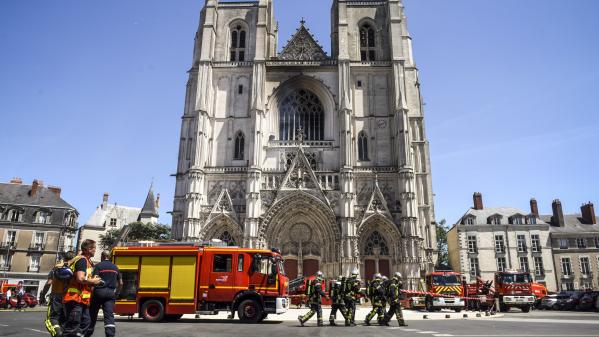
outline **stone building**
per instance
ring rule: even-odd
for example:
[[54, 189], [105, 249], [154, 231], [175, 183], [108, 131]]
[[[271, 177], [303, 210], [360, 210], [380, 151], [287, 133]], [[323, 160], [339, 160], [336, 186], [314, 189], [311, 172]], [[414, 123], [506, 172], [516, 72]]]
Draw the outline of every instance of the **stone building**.
[[412, 45], [402, 2], [398, 0], [334, 0], [331, 9], [331, 55], [325, 52], [302, 20], [296, 32], [282, 49], [278, 45], [278, 29], [272, 0], [225, 2], [207, 0], [201, 14], [189, 77], [182, 121], [172, 225], [174, 237], [180, 240], [201, 240], [220, 238], [232, 244], [254, 247], [280, 247], [286, 260], [285, 265], [289, 277], [311, 274], [320, 269], [328, 275], [337, 275], [358, 267], [367, 279], [376, 271], [384, 273], [403, 272], [410, 286], [415, 287], [422, 275], [434, 267], [437, 251], [429, 150], [424, 125], [424, 114], [417, 69], [412, 54]]
[[160, 194], [155, 198], [152, 185], [147, 194], [143, 207], [139, 208], [119, 205], [117, 203], [109, 204], [109, 193], [104, 193], [102, 202], [86, 222], [79, 230], [79, 235], [78, 242], [80, 243], [86, 239], [92, 239], [98, 243], [98, 247], [92, 260], [99, 262], [102, 249], [99, 244], [101, 239], [101, 235], [105, 235], [111, 229], [120, 230], [124, 226], [134, 222], [139, 222], [156, 224], [159, 216], [158, 212], [159, 208]]
[[475, 193], [473, 197], [474, 204], [449, 231], [447, 237], [448, 243], [449, 261], [452, 269], [469, 276], [470, 281], [479, 276], [486, 280], [493, 280], [495, 272], [508, 269], [530, 271], [536, 281], [545, 284], [550, 291], [556, 291], [555, 273], [554, 269], [550, 236], [550, 224], [542, 219], [539, 215], [536, 199], [530, 199], [530, 211], [526, 212], [517, 208], [505, 207], [484, 208], [481, 193]]
[[562, 206], [560, 200], [555, 200], [552, 204], [552, 215], [540, 216], [545, 221], [551, 224], [550, 229], [553, 255], [556, 272], [557, 283], [560, 290], [581, 290], [590, 289], [599, 290], [599, 226], [597, 222], [593, 203], [584, 204], [581, 208], [581, 214], [563, 214]]
[[52, 186], [45, 187], [42, 181], [36, 180], [30, 185], [23, 184], [21, 178], [16, 178], [7, 183], [0, 183], [0, 279], [11, 284], [15, 284], [19, 281], [23, 281], [26, 291], [36, 296], [46, 283], [48, 273], [54, 266], [59, 252], [72, 250], [75, 244], [78, 213], [74, 207], [61, 198], [61, 188]]

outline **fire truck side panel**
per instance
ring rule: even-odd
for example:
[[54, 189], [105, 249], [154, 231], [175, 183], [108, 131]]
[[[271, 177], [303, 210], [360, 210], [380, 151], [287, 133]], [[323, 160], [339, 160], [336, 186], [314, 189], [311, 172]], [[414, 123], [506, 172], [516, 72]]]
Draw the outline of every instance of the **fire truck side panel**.
[[196, 308], [196, 296], [197, 266], [198, 255], [194, 256], [173, 256], [172, 261], [170, 287], [170, 295], [166, 311], [169, 314], [179, 314], [194, 313]]
[[139, 256], [115, 256], [114, 262], [119, 268], [123, 278], [124, 286], [119, 297], [116, 302], [115, 312], [116, 312], [122, 315], [132, 315], [138, 312], [137, 294], [139, 274]]

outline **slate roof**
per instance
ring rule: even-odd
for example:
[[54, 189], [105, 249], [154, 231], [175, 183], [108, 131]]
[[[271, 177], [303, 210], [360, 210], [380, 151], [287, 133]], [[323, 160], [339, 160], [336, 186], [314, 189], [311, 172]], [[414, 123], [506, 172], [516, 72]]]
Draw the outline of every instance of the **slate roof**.
[[[128, 224], [137, 221], [139, 215], [141, 210], [140, 208], [131, 207], [114, 204], [108, 204], [104, 210], [100, 205], [94, 212], [86, 222], [84, 226], [87, 227], [94, 227], [103, 228], [105, 222], [109, 221], [110, 218], [116, 218], [118, 221], [119, 227], [121, 227], [125, 224]], [[108, 227], [109, 223], [106, 223], [106, 227]]]
[[[565, 214], [564, 217], [565, 227], [550, 226], [550, 232], [557, 234], [561, 233], [572, 234], [595, 233], [599, 233], [599, 224], [587, 224], [583, 223], [581, 214]], [[549, 223], [551, 222], [552, 215], [541, 215], [540, 218]]]
[[[521, 215], [526, 216], [530, 215], [530, 213], [517, 208], [509, 207], [492, 207], [490, 208], [485, 208], [481, 210], [477, 210], [473, 208], [471, 208], [459, 219], [458, 224], [461, 224], [463, 219], [471, 215], [476, 217], [475, 225], [487, 225], [487, 219], [492, 216], [498, 214], [502, 216], [501, 223], [503, 224], [507, 224], [509, 218], [515, 215]], [[542, 219], [537, 219], [537, 225], [548, 224]]]
[[156, 204], [153, 190], [153, 186], [151, 186], [149, 191], [148, 192], [144, 205], [140, 212], [139, 217], [140, 219], [145, 216], [148, 217], [158, 217], [158, 212], [156, 208]]
[[310, 61], [323, 60], [328, 59], [326, 53], [318, 43], [314, 37], [305, 26], [305, 21], [302, 20], [300, 28], [298, 28], [296, 32], [283, 49], [278, 58], [282, 60]]
[[30, 195], [31, 185], [3, 183], [0, 183], [0, 204], [11, 204], [27, 206], [31, 206], [51, 208], [66, 208], [75, 210], [75, 208], [60, 197], [57, 194], [46, 187], [39, 187], [36, 193], [32, 196]]

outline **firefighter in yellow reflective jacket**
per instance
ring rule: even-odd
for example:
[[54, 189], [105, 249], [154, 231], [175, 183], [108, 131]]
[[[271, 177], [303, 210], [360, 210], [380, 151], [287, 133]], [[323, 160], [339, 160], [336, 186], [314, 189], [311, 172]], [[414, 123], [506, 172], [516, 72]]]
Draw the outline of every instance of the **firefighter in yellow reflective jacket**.
[[345, 306], [345, 301], [343, 292], [342, 285], [346, 278], [340, 275], [337, 280], [333, 282], [330, 291], [330, 296], [332, 301], [331, 312], [329, 317], [329, 321], [331, 326], [336, 326], [335, 320], [337, 311], [339, 311], [342, 315], [345, 320], [345, 325], [348, 326], [350, 325], [349, 317], [347, 316], [347, 312]]
[[317, 316], [317, 322], [318, 326], [323, 326], [322, 309], [322, 297], [327, 297], [323, 290], [322, 291], [323, 274], [320, 270], [316, 274], [316, 278], [308, 283], [306, 290], [306, 294], [308, 297], [308, 303], [310, 308], [309, 312], [302, 316], [298, 316], [298, 319], [302, 327], [306, 321], [308, 321], [315, 313]]
[[401, 290], [403, 286], [402, 277], [401, 273], [396, 272], [394, 276], [389, 285], [388, 297], [390, 304], [389, 311], [385, 315], [383, 322], [384, 325], [389, 325], [389, 322], [394, 315], [396, 316], [399, 326], [407, 326], [404, 320], [400, 302], [401, 296]]
[[372, 303], [373, 308], [366, 317], [364, 323], [366, 325], [370, 325], [370, 321], [375, 315], [378, 315], [378, 320], [380, 324], [383, 319], [384, 315], [383, 302], [385, 295], [385, 290], [382, 284], [382, 278], [380, 273], [376, 273], [373, 280], [371, 282], [368, 287], [367, 294]]
[[46, 328], [52, 337], [62, 337], [62, 326], [65, 322], [66, 318], [65, 317], [64, 308], [62, 303], [67, 284], [73, 275], [72, 271], [69, 267], [70, 261], [75, 257], [75, 253], [70, 251], [71, 252], [64, 253], [64, 260], [60, 260], [50, 272], [48, 276], [48, 280], [40, 295], [40, 299], [45, 301], [46, 294], [51, 289], [48, 306], [47, 316], [45, 322], [44, 321]]
[[347, 316], [350, 322], [351, 327], [355, 325], [356, 302], [359, 302], [359, 297], [363, 295], [361, 291], [361, 282], [359, 278], [358, 279], [359, 272], [356, 267], [352, 272], [350, 277], [346, 280], [343, 286], [343, 291], [345, 299], [345, 303], [347, 312]]

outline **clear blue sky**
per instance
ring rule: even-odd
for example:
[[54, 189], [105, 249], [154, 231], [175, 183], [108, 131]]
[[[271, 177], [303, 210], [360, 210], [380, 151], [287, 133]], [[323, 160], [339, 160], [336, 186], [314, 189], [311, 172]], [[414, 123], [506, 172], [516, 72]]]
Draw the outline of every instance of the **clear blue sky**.
[[[426, 102], [426, 129], [430, 142], [437, 219], [454, 223], [471, 205], [473, 191], [482, 191], [486, 206], [514, 206], [528, 210], [528, 199], [535, 195], [543, 213], [549, 213], [551, 200], [561, 198], [566, 212], [578, 212], [582, 202], [599, 202], [599, 0], [514, 0], [492, 1], [468, 0], [405, 0], [416, 60], [421, 72], [422, 91]], [[113, 0], [93, 1], [1, 0], [0, 5], [0, 182], [17, 175], [30, 183], [35, 177], [62, 188], [65, 199], [80, 210], [82, 224], [101, 201], [103, 192], [110, 192], [112, 202], [141, 207], [152, 178], [157, 191], [162, 194], [161, 221], [169, 224], [175, 180], [169, 175], [175, 172], [186, 76], [191, 61], [194, 36], [204, 0]], [[292, 35], [302, 16], [321, 43], [330, 51], [330, 0], [276, 0], [275, 9], [280, 25], [280, 46]]]

